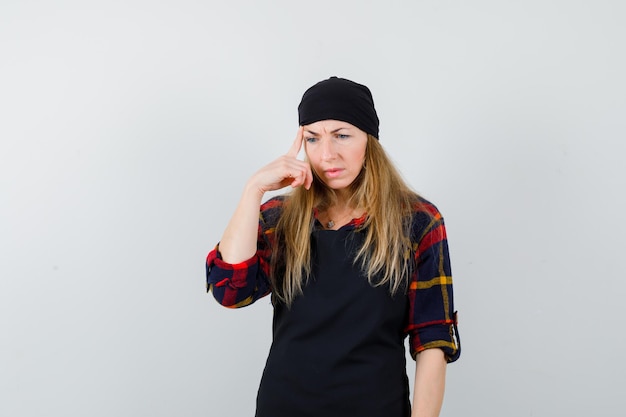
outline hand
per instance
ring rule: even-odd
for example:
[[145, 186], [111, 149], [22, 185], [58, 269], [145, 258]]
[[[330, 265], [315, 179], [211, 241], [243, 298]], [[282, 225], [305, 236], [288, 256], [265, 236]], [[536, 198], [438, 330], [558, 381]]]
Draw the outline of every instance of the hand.
[[310, 189], [313, 179], [312, 171], [308, 162], [297, 159], [297, 156], [304, 143], [303, 134], [303, 127], [300, 126], [296, 137], [291, 147], [287, 153], [264, 167], [254, 174], [250, 180], [249, 185], [257, 189], [262, 193], [281, 189], [289, 185], [294, 188], [300, 186], [304, 186], [306, 190]]

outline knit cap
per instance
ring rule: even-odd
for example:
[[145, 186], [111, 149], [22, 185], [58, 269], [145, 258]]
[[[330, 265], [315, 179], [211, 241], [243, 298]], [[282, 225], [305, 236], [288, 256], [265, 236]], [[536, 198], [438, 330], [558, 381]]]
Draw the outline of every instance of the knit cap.
[[372, 95], [368, 87], [349, 80], [333, 76], [326, 80], [321, 81], [309, 88], [304, 94], [298, 107], [299, 125], [307, 125], [318, 121], [332, 119], [346, 122], [355, 126], [376, 138], [379, 136], [379, 120], [375, 109]]

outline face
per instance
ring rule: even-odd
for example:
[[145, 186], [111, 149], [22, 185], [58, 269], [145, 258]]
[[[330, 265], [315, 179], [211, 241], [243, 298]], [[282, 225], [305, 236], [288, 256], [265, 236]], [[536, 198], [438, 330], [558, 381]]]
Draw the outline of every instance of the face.
[[335, 190], [342, 190], [347, 188], [357, 177], [362, 170], [365, 158], [367, 139], [367, 134], [358, 128], [346, 122], [331, 120], [323, 120], [304, 126], [304, 132], [305, 150], [309, 161], [316, 174], [326, 185]]

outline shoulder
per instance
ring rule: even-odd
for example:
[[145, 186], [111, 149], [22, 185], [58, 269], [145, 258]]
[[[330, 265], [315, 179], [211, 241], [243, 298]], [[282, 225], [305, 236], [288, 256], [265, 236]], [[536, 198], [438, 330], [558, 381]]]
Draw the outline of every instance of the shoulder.
[[261, 204], [261, 212], [269, 211], [274, 210], [281, 210], [285, 203], [288, 197], [284, 195], [280, 195], [271, 198]]
[[262, 204], [260, 208], [260, 222], [271, 225], [275, 225], [280, 217], [282, 213], [285, 204], [288, 199], [288, 196], [280, 195], [271, 198]]
[[436, 205], [422, 196], [416, 195], [415, 200], [413, 204], [413, 216], [431, 218], [437, 219], [441, 219], [442, 215]]
[[443, 217], [437, 206], [430, 201], [416, 194], [412, 209], [411, 234], [411, 240], [415, 241], [419, 241], [429, 232], [439, 227], [443, 227]]

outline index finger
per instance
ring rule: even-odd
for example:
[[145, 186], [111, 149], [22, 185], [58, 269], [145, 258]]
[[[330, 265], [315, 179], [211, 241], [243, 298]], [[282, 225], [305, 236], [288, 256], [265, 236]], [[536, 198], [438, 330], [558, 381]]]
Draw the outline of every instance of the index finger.
[[302, 146], [303, 142], [303, 126], [299, 126], [298, 132], [294, 141], [290, 149], [287, 154], [289, 156], [296, 158]]

